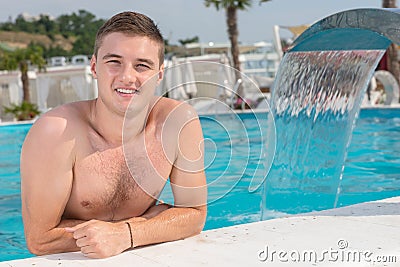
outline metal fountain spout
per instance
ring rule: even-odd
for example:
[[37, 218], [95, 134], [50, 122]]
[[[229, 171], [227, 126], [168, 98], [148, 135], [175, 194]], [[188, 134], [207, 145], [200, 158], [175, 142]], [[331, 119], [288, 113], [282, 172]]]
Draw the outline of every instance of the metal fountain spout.
[[346, 156], [353, 128], [360, 109], [360, 105], [372, 76], [383, 54], [392, 42], [400, 44], [400, 9], [356, 9], [341, 12], [329, 16], [314, 24], [295, 40], [282, 59], [274, 84], [271, 99], [270, 126], [275, 125], [276, 147], [272, 148], [267, 144], [266, 152], [275, 150], [271, 168], [264, 182], [263, 206], [262, 219], [274, 217], [278, 213], [295, 213], [332, 208], [340, 205], [339, 195]]
[[297, 38], [288, 52], [303, 51], [350, 50], [369, 50], [382, 49], [386, 50], [391, 43], [400, 44], [400, 29], [399, 25], [400, 19], [400, 9], [355, 9], [337, 13], [327, 17], [317, 22], [310, 27]]

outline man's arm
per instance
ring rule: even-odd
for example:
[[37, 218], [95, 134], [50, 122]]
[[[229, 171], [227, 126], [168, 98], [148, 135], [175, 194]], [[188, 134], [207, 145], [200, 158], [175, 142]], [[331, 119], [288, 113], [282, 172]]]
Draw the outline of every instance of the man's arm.
[[45, 114], [33, 125], [26, 138], [22, 148], [21, 157], [21, 184], [22, 214], [27, 245], [28, 249], [33, 253], [38, 255], [61, 252], [71, 251], [75, 251], [79, 249], [71, 235], [64, 230], [64, 227], [76, 225], [83, 222], [76, 220], [68, 220], [62, 221], [61, 218], [72, 188], [72, 169], [74, 157], [73, 148], [75, 144], [75, 140], [69, 137], [66, 132], [67, 123], [66, 119]]
[[174, 197], [174, 206], [160, 213], [156, 216], [143, 222], [134, 223], [132, 226], [132, 233], [134, 246], [139, 246], [156, 243], [181, 239], [200, 233], [204, 226], [207, 212], [207, 190], [206, 179], [204, 169], [204, 158], [203, 135], [199, 119], [194, 109], [190, 106], [186, 104], [180, 104], [170, 115], [171, 119], [175, 125], [176, 132], [170, 130], [165, 134], [170, 134], [176, 141], [172, 142], [166, 138], [166, 142], [177, 144], [177, 151], [176, 156], [170, 177], [171, 185]]

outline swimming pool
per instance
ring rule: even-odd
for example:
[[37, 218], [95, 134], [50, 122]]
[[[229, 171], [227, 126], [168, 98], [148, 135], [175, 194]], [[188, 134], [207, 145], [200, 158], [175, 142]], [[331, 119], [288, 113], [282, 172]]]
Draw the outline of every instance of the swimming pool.
[[[261, 188], [249, 194], [248, 187], [253, 174], [256, 168], [262, 146], [260, 137], [262, 133], [255, 123], [253, 114], [240, 114], [239, 117], [246, 129], [246, 135], [240, 127], [237, 131], [237, 117], [233, 116], [213, 115], [201, 117], [205, 139], [210, 140], [205, 144], [206, 150], [207, 179], [212, 181], [216, 177], [220, 177], [219, 183], [209, 187], [209, 196], [215, 200], [210, 203], [205, 230], [260, 220]], [[341, 194], [339, 198], [339, 206], [343, 206], [366, 201], [380, 199], [400, 195], [400, 109], [363, 109], [355, 127], [343, 177]], [[0, 261], [23, 258], [32, 256], [25, 247], [20, 209], [19, 155], [22, 142], [31, 125], [20, 125], [0, 126], [0, 211], [2, 215], [0, 219]], [[266, 122], [261, 115], [260, 125], [266, 125]], [[246, 166], [242, 166], [244, 162], [248, 162]]]

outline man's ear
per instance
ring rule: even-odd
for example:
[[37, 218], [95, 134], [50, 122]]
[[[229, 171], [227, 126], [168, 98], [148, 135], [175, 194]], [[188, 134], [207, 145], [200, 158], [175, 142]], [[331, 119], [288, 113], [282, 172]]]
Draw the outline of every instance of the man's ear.
[[92, 74], [95, 79], [97, 79], [96, 65], [97, 61], [96, 57], [93, 53], [90, 63], [90, 69]]
[[164, 76], [164, 62], [160, 67], [158, 74], [157, 86], [158, 85], [159, 85]]

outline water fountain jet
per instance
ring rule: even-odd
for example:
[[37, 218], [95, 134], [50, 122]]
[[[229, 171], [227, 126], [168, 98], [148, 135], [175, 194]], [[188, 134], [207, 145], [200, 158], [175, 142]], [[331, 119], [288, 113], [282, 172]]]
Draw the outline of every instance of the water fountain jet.
[[[282, 59], [275, 81], [271, 98], [271, 113], [270, 126], [275, 122], [276, 130], [276, 150], [271, 169], [264, 183], [263, 206], [262, 219], [275, 218], [277, 213], [297, 213], [332, 208], [337, 205], [344, 165], [353, 127], [359, 112], [361, 102], [369, 82], [383, 54], [392, 42], [400, 44], [400, 9], [356, 9], [337, 13], [318, 21], [297, 38]], [[271, 150], [267, 143], [267, 152]]]

